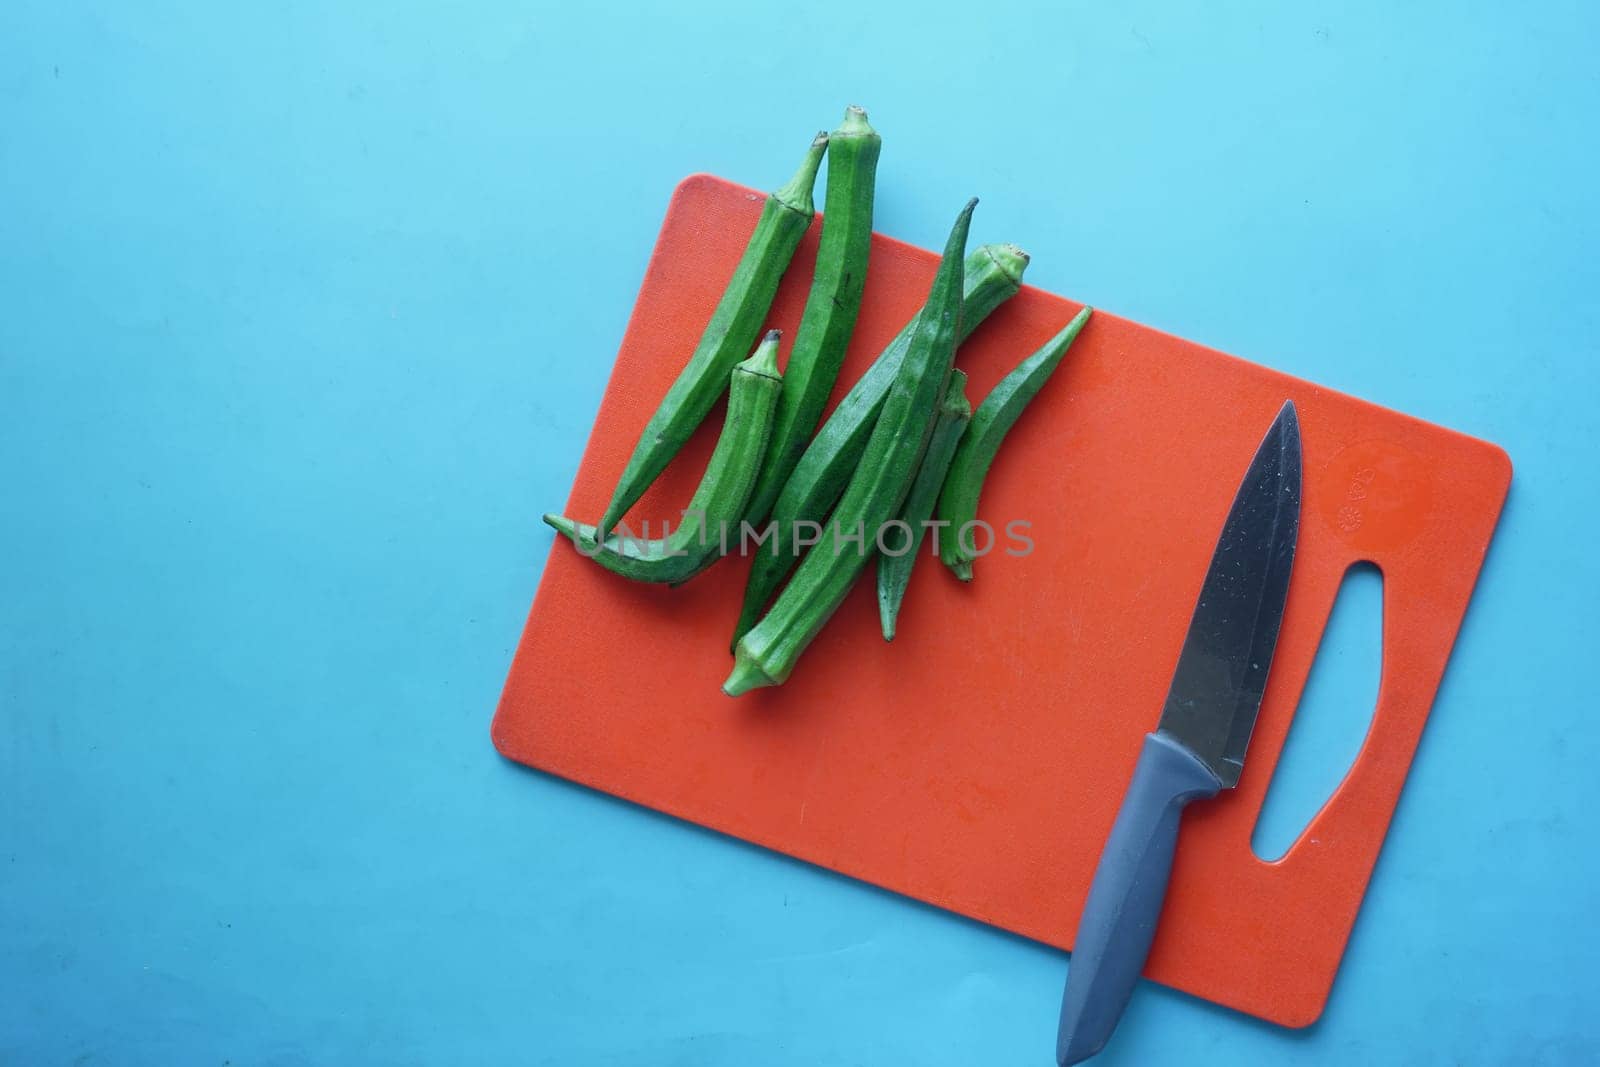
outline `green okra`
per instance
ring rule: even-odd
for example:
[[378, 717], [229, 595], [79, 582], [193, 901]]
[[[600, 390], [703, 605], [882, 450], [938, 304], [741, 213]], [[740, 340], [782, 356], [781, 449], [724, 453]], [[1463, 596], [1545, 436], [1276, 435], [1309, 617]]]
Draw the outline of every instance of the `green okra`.
[[596, 529], [602, 540], [677, 454], [728, 385], [730, 370], [753, 346], [787, 266], [814, 215], [813, 187], [827, 143], [826, 133], [818, 133], [798, 171], [785, 186], [768, 196], [753, 234], [693, 354], [648, 422]]
[[938, 543], [941, 560], [963, 581], [970, 581], [977, 540], [972, 530], [983, 482], [1003, 439], [1058, 366], [1092, 314], [1092, 308], [1084, 307], [1062, 330], [1005, 376], [977, 408], [952, 460], [938, 503]]
[[822, 230], [811, 289], [786, 365], [786, 383], [778, 405], [771, 442], [745, 516], [754, 524], [764, 519], [809, 442], [833, 388], [858, 316], [870, 253], [876, 169], [882, 142], [863, 109], [852, 106], [828, 141], [828, 166]]
[[[751, 629], [801, 555], [793, 536], [798, 523], [821, 523], [838, 500], [858, 463], [915, 330], [918, 318], [913, 317], [842, 399], [805, 450], [772, 506], [768, 527], [771, 536], [756, 550], [730, 649]], [[998, 244], [979, 247], [966, 259], [959, 341], [964, 339], [995, 310], [1018, 291], [1030, 256], [1015, 245]]]
[[555, 514], [544, 515], [544, 521], [574, 542], [579, 551], [612, 572], [637, 581], [677, 584], [689, 579], [719, 558], [731, 527], [738, 527], [771, 433], [772, 419], [783, 384], [776, 358], [781, 333], [769, 331], [752, 356], [732, 368], [728, 403], [723, 428], [705, 472], [684, 513], [683, 521], [664, 538], [650, 539], [614, 534], [601, 542], [596, 528]]
[[944, 397], [940, 404], [927, 448], [899, 516], [906, 525], [907, 541], [902, 543], [903, 551], [896, 555], [885, 546], [881, 547], [877, 565], [877, 590], [882, 631], [885, 641], [894, 640], [897, 619], [926, 529], [927, 522], [932, 516], [951, 461], [973, 414], [972, 406], [965, 393], [967, 377], [960, 369], [953, 369]]
[[780, 684], [788, 678], [799, 656], [843, 600], [868, 558], [864, 543], [849, 551], [842, 546], [841, 535], [855, 532], [875, 542], [883, 525], [898, 514], [917, 471], [951, 367], [960, 331], [964, 249], [976, 200], [970, 201], [956, 219], [928, 297], [860, 461], [833, 513], [833, 543], [823, 540], [808, 553], [769, 613], [737, 643], [734, 668], [722, 688], [734, 696], [760, 686]]

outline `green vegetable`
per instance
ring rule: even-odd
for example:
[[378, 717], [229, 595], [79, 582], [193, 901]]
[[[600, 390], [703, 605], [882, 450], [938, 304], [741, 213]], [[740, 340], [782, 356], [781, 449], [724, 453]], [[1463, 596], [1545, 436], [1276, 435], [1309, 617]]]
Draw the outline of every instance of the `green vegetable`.
[[636, 581], [680, 584], [720, 558], [720, 545], [741, 519], [770, 435], [772, 419], [782, 386], [776, 358], [781, 333], [772, 329], [751, 356], [732, 369], [725, 423], [702, 480], [692, 497], [681, 524], [665, 537], [651, 540], [614, 535], [599, 543], [597, 528], [549, 513], [543, 520], [575, 543], [580, 552], [609, 570]]
[[745, 516], [753, 523], [764, 519], [808, 444], [836, 380], [856, 322], [867, 272], [871, 239], [875, 176], [882, 140], [870, 126], [864, 109], [850, 106], [840, 127], [828, 136], [828, 169], [823, 224], [812, 285], [786, 367], [786, 384], [779, 402], [771, 443]]
[[[770, 518], [771, 537], [756, 549], [731, 647], [751, 629], [801, 555], [792, 537], [798, 523], [821, 523], [841, 495], [859, 461], [918, 323], [914, 317], [880, 354], [833, 411], [802, 456], [773, 505]], [[965, 292], [963, 297], [959, 340], [964, 340], [989, 314], [1017, 292], [1030, 257], [1014, 245], [986, 245], [974, 251], [964, 264]]]
[[967, 376], [956, 368], [951, 373], [945, 395], [940, 404], [928, 446], [899, 516], [907, 524], [909, 541], [901, 554], [895, 555], [888, 546], [880, 552], [877, 567], [877, 587], [882, 631], [886, 641], [894, 640], [897, 618], [926, 529], [925, 522], [931, 518], [954, 453], [972, 417], [973, 409], [965, 393]]
[[645, 428], [596, 529], [603, 540], [623, 514], [634, 504], [683, 446], [728, 385], [730, 370], [753, 346], [785, 270], [814, 215], [813, 186], [827, 143], [827, 135], [819, 132], [800, 167], [789, 183], [768, 197], [753, 234], [695, 350]]
[[[858, 466], [833, 514], [833, 543], [822, 542], [808, 554], [770, 612], [737, 644], [735, 667], [722, 688], [732, 696], [756, 687], [783, 683], [791, 673], [799, 656], [844, 598], [867, 559], [865, 539], [876, 539], [883, 524], [898, 514], [916, 473], [951, 366], [960, 330], [963, 282], [963, 254], [976, 199], [962, 210], [948, 239], [932, 288]], [[851, 551], [841, 539], [859, 532], [864, 541]]]
[[951, 463], [938, 504], [938, 518], [946, 524], [938, 528], [938, 542], [941, 560], [963, 581], [971, 580], [976, 543], [970, 524], [974, 524], [982, 484], [1004, 438], [1023, 411], [1053, 373], [1093, 312], [1086, 306], [1061, 331], [1004, 377], [977, 409]]

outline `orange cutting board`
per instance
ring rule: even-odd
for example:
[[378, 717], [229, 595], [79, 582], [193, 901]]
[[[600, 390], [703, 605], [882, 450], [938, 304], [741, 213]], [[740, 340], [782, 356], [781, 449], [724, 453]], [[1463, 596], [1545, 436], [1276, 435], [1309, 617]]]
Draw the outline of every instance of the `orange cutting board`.
[[[1258, 442], [1286, 397], [1297, 403], [1304, 441], [1303, 523], [1277, 655], [1239, 788], [1188, 809], [1162, 920], [1144, 973], [1154, 980], [1284, 1025], [1307, 1025], [1320, 1015], [1509, 485], [1511, 463], [1501, 449], [1097, 310], [1063, 365], [1008, 437], [984, 487], [980, 516], [994, 524], [1024, 519], [1035, 550], [1020, 558], [993, 551], [963, 586], [927, 555], [918, 561], [893, 645], [881, 640], [870, 569], [782, 686], [731, 699], [719, 692], [749, 560], [729, 558], [679, 589], [634, 585], [582, 558], [566, 540], [555, 540], [491, 732], [509, 758], [1058, 947], [1070, 949], [1090, 879], [1147, 731], [1154, 729], [1197, 593], [1232, 496]], [[697, 340], [758, 217], [763, 194], [708, 176], [691, 176], [675, 191], [564, 513], [596, 521], [642, 429]], [[1267, 864], [1251, 852], [1251, 834], [1344, 572], [1365, 559], [1385, 575], [1381, 688], [1372, 727], [1347, 778], [1283, 860]], [[934, 254], [876, 235], [861, 315], [835, 400], [922, 304], [937, 264]], [[958, 353], [976, 403], [1009, 368], [1063, 326], [1081, 305], [1027, 286], [974, 334]], [[721, 422], [720, 408], [629, 518], [676, 519], [702, 473]], [[790, 343], [809, 288], [820, 217], [799, 249], [769, 316]], [[561, 502], [528, 500], [529, 518]]]

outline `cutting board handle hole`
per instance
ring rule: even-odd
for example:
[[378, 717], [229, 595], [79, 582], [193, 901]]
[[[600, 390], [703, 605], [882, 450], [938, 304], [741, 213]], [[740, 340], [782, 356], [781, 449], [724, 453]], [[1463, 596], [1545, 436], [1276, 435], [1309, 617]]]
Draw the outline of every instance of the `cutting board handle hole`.
[[1346, 777], [1365, 740], [1375, 713], [1382, 665], [1383, 578], [1378, 566], [1364, 561], [1351, 565], [1342, 579], [1300, 701], [1272, 777], [1251, 840], [1252, 851], [1264, 861], [1275, 862], [1287, 854]]

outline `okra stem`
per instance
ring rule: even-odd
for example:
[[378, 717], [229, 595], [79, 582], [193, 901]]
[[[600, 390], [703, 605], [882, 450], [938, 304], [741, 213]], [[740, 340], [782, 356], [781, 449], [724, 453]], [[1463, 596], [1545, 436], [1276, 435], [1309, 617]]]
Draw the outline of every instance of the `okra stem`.
[[673, 459], [728, 385], [730, 370], [753, 346], [784, 273], [814, 214], [813, 187], [828, 142], [826, 133], [818, 133], [791, 181], [767, 197], [760, 219], [697, 346], [645, 428], [597, 526], [597, 534], [603, 541], [618, 521]]
[[[773, 541], [755, 554], [730, 649], [752, 628], [800, 557], [792, 538], [799, 522], [822, 522], [836, 503], [857, 466], [918, 322], [914, 316], [842, 399], [805, 450], [774, 503], [770, 516]], [[978, 247], [965, 261], [960, 341], [970, 335], [992, 312], [1018, 291], [1030, 257], [1015, 245], [999, 244]]]
[[[961, 211], [950, 234], [928, 298], [859, 463], [831, 519], [835, 530], [860, 530], [875, 542], [884, 524], [897, 515], [914, 478], [952, 362], [960, 329], [964, 250], [976, 199]], [[761, 685], [781, 684], [788, 677], [800, 655], [841, 602], [868, 559], [866, 551], [843, 551], [836, 536], [831, 545], [826, 538], [812, 549], [767, 616], [738, 642], [734, 668], [723, 688], [731, 696]]]
[[876, 170], [882, 142], [862, 108], [849, 107], [840, 126], [829, 135], [828, 170], [822, 231], [810, 293], [786, 365], [786, 383], [775, 418], [773, 436], [747, 510], [752, 524], [762, 521], [806, 448], [834, 385], [857, 319], [870, 255]]
[[750, 357], [732, 368], [728, 405], [723, 428], [705, 472], [679, 524], [667, 537], [653, 539], [613, 536], [601, 541], [596, 528], [558, 515], [546, 515], [543, 520], [575, 543], [581, 552], [612, 572], [637, 581], [677, 584], [689, 579], [718, 559], [730, 526], [738, 526], [766, 448], [782, 380], [776, 360], [780, 333], [772, 329]]

